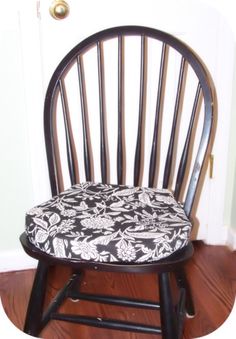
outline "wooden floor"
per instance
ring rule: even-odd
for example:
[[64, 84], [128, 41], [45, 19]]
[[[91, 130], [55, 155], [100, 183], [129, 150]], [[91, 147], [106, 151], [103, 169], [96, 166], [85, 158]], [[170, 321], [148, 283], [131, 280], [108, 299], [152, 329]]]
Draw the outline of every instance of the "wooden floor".
[[[235, 299], [236, 291], [236, 253], [222, 246], [207, 246], [200, 242], [195, 242], [195, 254], [192, 260], [187, 264], [187, 274], [193, 291], [196, 310], [195, 318], [185, 320], [184, 339], [188, 339], [205, 335], [213, 331], [225, 321], [231, 310]], [[93, 291], [101, 293], [105, 292], [116, 295], [126, 295], [154, 299], [158, 294], [155, 274], [138, 275], [99, 273], [99, 278], [94, 274], [98, 272], [88, 272], [83, 283], [83, 291]], [[27, 304], [34, 274], [33, 270], [0, 274], [0, 295], [7, 315], [18, 328], [22, 329]], [[101, 329], [60, 322], [52, 321], [42, 333], [40, 338], [51, 339], [101, 339], [153, 339], [155, 335], [140, 334]], [[67, 301], [63, 307], [71, 312], [75, 311], [79, 313], [81, 309], [92, 315], [116, 317], [126, 320], [140, 321], [148, 323], [158, 324], [159, 320], [158, 311], [138, 311], [134, 309], [123, 310], [121, 307], [95, 304], [81, 301], [77, 302]], [[65, 268], [62, 275], [55, 268], [50, 277], [50, 287], [48, 291], [48, 297], [54, 295], [69, 273]]]

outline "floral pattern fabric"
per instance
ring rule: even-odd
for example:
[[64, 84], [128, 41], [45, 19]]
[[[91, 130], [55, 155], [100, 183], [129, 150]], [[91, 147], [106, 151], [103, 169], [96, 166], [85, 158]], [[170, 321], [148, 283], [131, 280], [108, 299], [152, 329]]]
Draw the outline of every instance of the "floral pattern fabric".
[[120, 262], [139, 263], [156, 261], [171, 254], [175, 251], [187, 245], [192, 227], [181, 205], [177, 203], [170, 190], [115, 185], [87, 182], [74, 186], [44, 203], [30, 210], [26, 215], [26, 231], [29, 241], [42, 251], [50, 255], [61, 258], [69, 258], [80, 261], [111, 262]]

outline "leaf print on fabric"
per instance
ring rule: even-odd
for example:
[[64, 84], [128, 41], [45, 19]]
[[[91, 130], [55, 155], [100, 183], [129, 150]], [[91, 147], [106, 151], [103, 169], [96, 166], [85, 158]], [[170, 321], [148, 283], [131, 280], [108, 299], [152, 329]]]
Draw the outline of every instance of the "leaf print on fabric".
[[116, 196], [128, 196], [133, 194], [139, 190], [139, 188], [137, 187], [133, 188], [123, 189], [119, 191], [117, 191], [113, 194]]
[[96, 205], [96, 207], [101, 208], [103, 209], [105, 206], [105, 204], [102, 204], [97, 202]]
[[165, 195], [156, 195], [155, 197], [156, 201], [160, 202], [164, 202], [163, 203], [168, 205], [175, 204], [176, 204], [176, 202], [174, 198], [172, 196], [168, 195], [167, 196]]
[[35, 238], [36, 243], [44, 243], [47, 239], [48, 237], [48, 233], [42, 230], [38, 230], [36, 233]]
[[148, 252], [143, 252], [147, 254], [145, 254], [137, 259], [136, 261], [138, 262], [142, 262], [149, 261], [149, 259], [153, 256], [153, 252], [150, 248]]
[[134, 223], [138, 222], [138, 218], [136, 214], [134, 217], [131, 217], [131, 216], [127, 214], [123, 214], [123, 215], [125, 218], [126, 219], [123, 223], [123, 224], [130, 223]]
[[33, 217], [33, 221], [34, 221], [36, 225], [40, 226], [46, 230], [48, 227], [48, 223], [45, 221], [39, 218], [35, 217], [34, 219]]
[[181, 234], [178, 236], [182, 239], [188, 239], [189, 236], [187, 232], [185, 232]]
[[55, 208], [59, 210], [59, 211], [63, 211], [65, 207], [64, 206], [61, 202], [57, 202], [55, 205]]
[[49, 241], [46, 241], [44, 244], [45, 251], [48, 251], [49, 247], [49, 243], [50, 245]]
[[161, 253], [165, 250], [168, 251], [172, 250], [171, 249], [170, 245], [166, 242], [162, 242], [162, 246], [159, 248], [159, 253]]
[[75, 240], [71, 241], [71, 246], [72, 244], [71, 250], [76, 254], [81, 256], [81, 258], [86, 260], [93, 259], [95, 260], [97, 258], [98, 254], [97, 247], [93, 244], [87, 242], [86, 239], [82, 241], [77, 241]]
[[121, 200], [120, 201], [112, 203], [110, 206], [110, 209], [114, 211], [123, 212], [127, 212], [127, 208], [125, 208], [123, 207], [125, 203], [125, 201]]
[[54, 213], [50, 216], [49, 221], [49, 222], [51, 226], [58, 223], [60, 220], [60, 216], [56, 213]]
[[102, 245], [107, 245], [117, 236], [118, 232], [115, 232], [115, 233], [108, 235], [104, 236], [100, 236], [96, 238], [97, 239], [91, 241], [90, 243], [97, 245], [99, 244]]
[[72, 220], [68, 219], [69, 220], [63, 220], [61, 224], [59, 226], [57, 230], [57, 232], [61, 232], [62, 234], [72, 230], [72, 228], [73, 230], [75, 226], [74, 223], [76, 221]]
[[126, 203], [122, 200], [120, 200], [120, 201], [112, 203], [110, 206], [110, 207], [115, 208], [120, 208], [121, 207]]
[[176, 250], [180, 248], [182, 243], [180, 240], [178, 240], [176, 241], [175, 250]]
[[118, 222], [120, 222], [124, 221], [124, 218], [120, 216], [114, 219], [114, 220]]
[[139, 195], [138, 197], [140, 202], [146, 205], [151, 205], [151, 203], [149, 195], [146, 193], [144, 192], [140, 194]]
[[70, 203], [76, 203], [76, 200], [73, 198], [68, 198], [63, 200], [65, 201], [63, 202]]
[[75, 209], [79, 211], [83, 211], [87, 209], [88, 209], [88, 205], [83, 201], [78, 205], [80, 206], [74, 206]]
[[65, 258], [66, 256], [64, 243], [63, 239], [58, 238], [54, 238], [52, 242], [54, 250], [56, 256], [60, 258]]
[[67, 209], [69, 210], [63, 210], [61, 211], [61, 215], [68, 217], [72, 217], [76, 216], [76, 211], [72, 209]]
[[43, 209], [38, 207], [34, 208], [33, 208], [30, 210], [28, 212], [29, 215], [38, 215], [39, 216], [43, 214]]
[[96, 218], [84, 219], [81, 222], [82, 226], [87, 227], [85, 228], [100, 229], [104, 228], [106, 229], [114, 226], [114, 221], [110, 219], [107, 218], [97, 217]]
[[156, 240], [162, 238], [164, 235], [164, 233], [160, 233], [154, 232], [156, 233], [152, 232], [154, 233], [148, 232], [128, 232], [129, 236], [131, 236], [131, 237], [139, 239], [139, 238], [144, 239], [154, 239]]

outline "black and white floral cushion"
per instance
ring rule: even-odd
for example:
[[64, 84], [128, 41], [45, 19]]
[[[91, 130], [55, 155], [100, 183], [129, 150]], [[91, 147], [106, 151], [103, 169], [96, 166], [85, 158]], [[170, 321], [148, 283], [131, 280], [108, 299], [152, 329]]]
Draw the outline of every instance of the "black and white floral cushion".
[[86, 182], [74, 186], [48, 201], [30, 210], [26, 215], [26, 231], [29, 241], [42, 251], [53, 256], [63, 258], [72, 258], [79, 261], [89, 260], [103, 262], [134, 262], [139, 263], [156, 261], [171, 254], [175, 251], [187, 245], [192, 227], [181, 206], [176, 201], [170, 191], [165, 189], [156, 189]]

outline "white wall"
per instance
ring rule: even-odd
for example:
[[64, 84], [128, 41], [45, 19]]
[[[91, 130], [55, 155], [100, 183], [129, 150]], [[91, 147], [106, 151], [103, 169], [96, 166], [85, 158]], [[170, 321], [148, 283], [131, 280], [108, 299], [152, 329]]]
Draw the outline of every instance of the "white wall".
[[24, 224], [24, 210], [30, 206], [32, 198], [32, 188], [30, 162], [29, 155], [27, 125], [25, 106], [24, 92], [21, 55], [20, 50], [20, 38], [17, 12], [10, 11], [11, 8], [7, 7], [7, 11], [0, 11], [0, 44], [1, 48], [0, 57], [0, 114], [1, 118], [0, 129], [0, 157], [1, 161], [0, 176], [0, 183], [1, 191], [0, 198], [1, 220], [0, 225], [1, 229], [0, 246], [0, 250], [9, 250], [17, 248], [19, 245], [18, 237]]
[[[19, 236], [24, 229], [24, 218], [25, 210], [31, 207], [33, 194], [32, 187], [32, 175], [29, 150], [28, 125], [26, 113], [24, 85], [24, 78], [22, 66], [21, 43], [19, 20], [19, 16], [14, 3], [8, 4], [4, 3], [4, 7], [0, 14], [0, 44], [1, 48], [0, 57], [0, 115], [1, 119], [0, 128], [0, 159], [1, 163], [0, 174], [0, 186], [1, 190], [0, 199], [0, 205], [1, 219], [0, 226], [1, 230], [0, 245], [0, 271], [7, 269], [14, 269], [22, 265], [20, 258], [26, 258], [20, 247], [19, 240]], [[23, 260], [31, 266], [33, 261], [27, 259]]]

